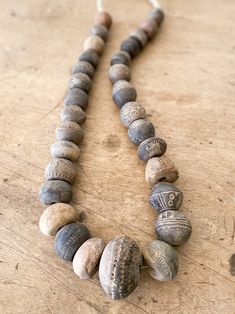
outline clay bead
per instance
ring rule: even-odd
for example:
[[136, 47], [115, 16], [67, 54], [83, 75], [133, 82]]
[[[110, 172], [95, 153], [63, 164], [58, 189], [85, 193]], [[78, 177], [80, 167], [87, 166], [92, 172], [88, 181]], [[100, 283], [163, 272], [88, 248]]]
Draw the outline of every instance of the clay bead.
[[58, 158], [53, 158], [48, 164], [45, 170], [45, 180], [60, 180], [65, 181], [72, 184], [75, 179], [76, 175], [76, 168], [72, 162], [66, 159]]
[[157, 9], [149, 13], [149, 17], [150, 19], [154, 19], [158, 26], [160, 26], [164, 19], [164, 12], [159, 8], [157, 8]]
[[84, 91], [85, 92], [89, 92], [92, 86], [92, 82], [90, 78], [87, 74], [83, 73], [75, 73], [70, 79], [68, 84], [70, 89], [77, 88], [78, 88]]
[[160, 181], [165, 181], [173, 183], [174, 182], [178, 179], [179, 175], [179, 173], [172, 160], [165, 156], [160, 156], [162, 157], [154, 157], [148, 160], [147, 164], [146, 165], [145, 177], [146, 181], [149, 185], [153, 185]]
[[104, 43], [103, 39], [96, 35], [90, 35], [85, 41], [83, 47], [85, 51], [91, 49], [95, 50], [99, 56], [103, 51], [104, 47]]
[[64, 107], [60, 114], [60, 115], [62, 122], [68, 121], [75, 122], [80, 125], [84, 123], [86, 119], [86, 114], [82, 109], [81, 107], [74, 105], [69, 105], [71, 106]]
[[158, 239], [168, 243], [172, 245], [180, 245], [184, 243], [189, 240], [192, 231], [192, 227], [191, 223], [187, 217], [182, 213], [174, 210], [168, 210], [161, 213], [158, 218], [155, 225], [155, 228]]
[[131, 141], [135, 144], [138, 145], [145, 140], [155, 135], [155, 129], [152, 123], [149, 121], [145, 119], [138, 119], [131, 123], [128, 129], [128, 136]]
[[143, 21], [139, 26], [140, 29], [144, 31], [147, 35], [150, 41], [153, 37], [154, 37], [157, 31], [157, 24], [154, 19], [150, 19]]
[[58, 180], [49, 180], [51, 181], [46, 181], [41, 187], [40, 189], [39, 196], [41, 203], [45, 204], [46, 205], [50, 205], [56, 203], [68, 203], [71, 201], [72, 197], [72, 189], [70, 184], [64, 181]]
[[106, 26], [99, 24], [101, 25], [95, 25], [93, 26], [91, 31], [92, 35], [96, 35], [100, 37], [105, 41], [107, 38], [108, 34], [108, 30]]
[[119, 80], [123, 80], [130, 81], [131, 77], [131, 72], [128, 66], [127, 66], [123, 64], [114, 64], [116, 65], [112, 65], [109, 70], [109, 78], [113, 84], [117, 81]]
[[140, 144], [137, 152], [140, 159], [144, 161], [148, 161], [151, 158], [158, 156], [162, 156], [166, 151], [167, 146], [166, 142], [162, 139], [160, 138], [153, 137], [148, 139], [147, 139]]
[[96, 68], [99, 62], [99, 57], [96, 51], [97, 50], [91, 49], [89, 49], [85, 51], [80, 55], [79, 60], [80, 61], [84, 61], [89, 63], [95, 68]]
[[115, 83], [113, 87], [113, 100], [120, 108], [128, 102], [135, 101], [137, 97], [137, 93], [135, 88], [134, 88], [132, 84], [124, 80], [120, 80]]
[[130, 37], [134, 37], [138, 42], [142, 49], [143, 48], [144, 48], [148, 41], [148, 37], [144, 31], [140, 29], [138, 29], [136, 30], [130, 34]]
[[88, 103], [88, 97], [87, 93], [82, 90], [78, 88], [73, 88], [68, 90], [68, 93], [64, 100], [64, 102], [65, 106], [74, 105], [80, 106], [83, 110], [84, 109], [87, 107]]
[[102, 239], [96, 238], [92, 238], [83, 243], [77, 251], [73, 259], [73, 269], [76, 275], [81, 279], [88, 279], [92, 277], [96, 272], [98, 270], [98, 266], [101, 255], [105, 247], [105, 243]]
[[122, 42], [120, 50], [127, 52], [131, 57], [132, 58], [134, 58], [140, 51], [141, 46], [140, 45], [136, 38], [130, 37], [129, 38]]
[[103, 25], [107, 27], [107, 28], [111, 28], [110, 27], [112, 23], [112, 18], [110, 14], [108, 12], [104, 11], [101, 11], [97, 13], [95, 17], [95, 24], [98, 25]]
[[62, 122], [58, 128], [56, 130], [56, 140], [61, 140], [70, 141], [76, 144], [77, 144], [81, 143], [84, 137], [84, 132], [80, 125], [74, 122], [66, 121], [64, 122]]
[[39, 225], [41, 232], [45, 235], [52, 236], [56, 235], [57, 231], [63, 226], [68, 223], [75, 222], [78, 218], [76, 210], [71, 206], [69, 204], [61, 203], [56, 203], [46, 208], [43, 212], [41, 216], [39, 221]]
[[77, 161], [80, 155], [80, 150], [77, 145], [69, 141], [65, 141], [61, 140], [54, 143], [51, 147], [51, 154], [53, 158], [62, 158], [67, 159], [71, 161]]
[[125, 127], [129, 127], [132, 122], [139, 119], [145, 119], [147, 115], [146, 116], [146, 112], [143, 106], [138, 102], [128, 102], [121, 108], [120, 113], [120, 118], [122, 123]]
[[99, 276], [101, 285], [105, 292], [113, 298], [111, 299], [122, 299], [126, 297], [137, 287], [140, 277], [140, 267], [142, 264], [142, 256], [140, 251], [135, 241], [130, 238], [125, 236], [120, 236], [122, 237], [117, 237], [111, 240], [105, 248], [101, 257], [99, 269]]
[[112, 57], [111, 61], [111, 65], [118, 64], [123, 64], [129, 66], [131, 62], [131, 60], [130, 56], [127, 52], [123, 51], [119, 51], [119, 52], [113, 54]]
[[95, 72], [95, 68], [89, 63], [85, 61], [80, 61], [76, 63], [72, 68], [72, 74], [80, 73], [84, 73], [86, 74], [91, 78], [92, 78]]
[[74, 256], [76, 252], [82, 244], [90, 238], [90, 233], [88, 229], [84, 224], [76, 222], [72, 222], [74, 223], [67, 224], [65, 225], [60, 229], [56, 235], [55, 242], [55, 250], [59, 257], [67, 261], [72, 261]]
[[178, 264], [179, 266], [178, 258], [176, 252], [173, 247], [166, 243], [158, 240], [152, 240], [146, 244], [143, 254], [145, 262], [150, 268], [149, 274], [155, 279], [161, 281], [168, 281], [172, 280], [176, 277], [178, 270]]

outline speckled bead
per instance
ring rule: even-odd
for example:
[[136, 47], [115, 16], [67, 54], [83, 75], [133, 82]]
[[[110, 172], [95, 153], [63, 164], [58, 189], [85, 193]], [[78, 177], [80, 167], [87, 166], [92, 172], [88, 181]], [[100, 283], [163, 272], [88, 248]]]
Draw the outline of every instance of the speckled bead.
[[99, 56], [103, 51], [104, 47], [104, 43], [103, 39], [96, 35], [90, 35], [85, 41], [83, 47], [85, 51], [91, 49], [95, 50]]
[[94, 35], [101, 37], [104, 41], [107, 39], [108, 34], [108, 30], [106, 26], [99, 24], [101, 25], [94, 25], [91, 30], [91, 34]]
[[140, 144], [137, 152], [140, 159], [144, 161], [148, 161], [151, 158], [158, 156], [158, 157], [163, 155], [166, 152], [167, 146], [166, 142], [163, 139], [159, 138], [153, 137], [147, 139]]
[[60, 180], [65, 181], [69, 183], [73, 183], [76, 176], [76, 168], [72, 162], [66, 159], [58, 158], [53, 158], [48, 164], [45, 170], [45, 180]]
[[123, 64], [115, 64], [110, 67], [108, 75], [110, 80], [113, 84], [119, 80], [121, 80], [130, 81], [131, 77], [131, 72], [128, 66], [127, 66]]
[[146, 116], [146, 112], [143, 106], [138, 102], [128, 102], [121, 108], [120, 113], [120, 118], [122, 123], [125, 127], [129, 127], [132, 122], [139, 119], [145, 119], [147, 115]]
[[192, 227], [191, 223], [187, 217], [182, 213], [174, 210], [168, 210], [161, 213], [158, 218], [155, 225], [155, 228], [158, 239], [168, 243], [172, 245], [180, 245], [184, 243], [189, 240], [192, 231]]
[[84, 73], [86, 74], [91, 78], [92, 78], [95, 72], [95, 68], [88, 62], [84, 61], [80, 61], [76, 63], [72, 68], [72, 74], [80, 73]]
[[164, 12], [159, 8], [157, 8], [157, 9], [149, 13], [149, 17], [150, 19], [154, 19], [158, 26], [160, 26], [162, 23], [164, 19]]
[[68, 85], [70, 89], [77, 88], [83, 90], [83, 91], [88, 93], [90, 90], [92, 86], [92, 82], [90, 78], [87, 74], [83, 73], [77, 73], [73, 75], [72, 76], [69, 81], [69, 83]]
[[79, 60], [80, 61], [84, 61], [89, 63], [95, 68], [96, 68], [99, 62], [99, 57], [96, 51], [97, 50], [91, 49], [89, 49], [85, 51], [80, 55]]
[[75, 122], [80, 125], [84, 123], [86, 119], [86, 114], [82, 109], [81, 107], [74, 105], [69, 105], [71, 106], [64, 107], [61, 112], [60, 115], [62, 122], [68, 121]]
[[59, 141], [61, 140], [70, 141], [76, 144], [77, 144], [81, 143], [84, 137], [84, 132], [80, 125], [74, 122], [66, 121], [64, 123], [63, 121], [57, 129], [56, 127], [56, 140]]
[[56, 203], [68, 203], [71, 201], [72, 197], [72, 189], [70, 184], [64, 181], [58, 180], [49, 180], [51, 181], [47, 181], [41, 186], [39, 194], [39, 198], [42, 204], [49, 205]]
[[112, 18], [110, 14], [108, 12], [104, 11], [101, 11], [97, 13], [95, 17], [95, 24], [98, 25], [103, 25], [107, 27], [107, 28], [111, 28], [110, 27], [112, 23]]
[[120, 80], [115, 83], [113, 87], [113, 100], [120, 108], [126, 104], [128, 102], [135, 101], [137, 97], [137, 93], [136, 90], [132, 84], [126, 81], [122, 80]]
[[131, 123], [128, 129], [128, 136], [131, 141], [135, 144], [138, 145], [142, 142], [148, 138], [153, 137], [155, 134], [155, 129], [152, 123], [146, 119], [138, 119]]
[[129, 37], [129, 38], [123, 41], [121, 45], [121, 50], [126, 52], [132, 57], [130, 58], [134, 58], [140, 51], [141, 46], [140, 45], [136, 38], [132, 37]]
[[148, 41], [148, 37], [144, 31], [140, 29], [138, 29], [136, 30], [130, 34], [130, 37], [132, 37], [136, 39], [141, 47], [142, 48], [144, 48]]
[[128, 66], [130, 65], [131, 61], [130, 55], [126, 52], [124, 51], [120, 51], [118, 52], [113, 54], [112, 57], [111, 61], [111, 65], [118, 64], [124, 64]]
[[140, 29], [145, 32], [148, 37], [149, 40], [151, 40], [155, 35], [157, 31], [157, 24], [154, 19], [150, 19], [143, 21], [139, 26]]
[[84, 109], [87, 107], [88, 103], [88, 97], [87, 93], [82, 90], [78, 88], [73, 88], [68, 90], [68, 93], [64, 100], [64, 102], [65, 106], [74, 105], [80, 106], [83, 110]]
[[51, 147], [51, 154], [53, 158], [60, 158], [67, 159], [71, 161], [77, 161], [80, 155], [80, 151], [79, 147], [75, 144], [69, 141], [66, 141], [62, 140], [54, 143]]

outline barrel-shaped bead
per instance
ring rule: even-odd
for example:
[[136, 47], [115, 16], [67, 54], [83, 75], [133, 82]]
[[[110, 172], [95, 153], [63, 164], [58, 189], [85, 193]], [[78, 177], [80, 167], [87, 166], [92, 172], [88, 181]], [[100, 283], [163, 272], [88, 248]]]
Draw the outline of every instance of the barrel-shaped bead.
[[128, 136], [129, 138], [134, 144], [139, 145], [145, 140], [151, 137], [155, 136], [155, 129], [152, 123], [146, 119], [138, 119], [131, 123], [128, 129]]
[[60, 114], [60, 115], [62, 122], [68, 121], [75, 122], [80, 125], [84, 123], [86, 119], [86, 114], [81, 107], [75, 105], [71, 105], [63, 108]]
[[61, 140], [62, 141], [56, 141], [51, 147], [51, 154], [53, 158], [62, 158], [67, 159], [71, 161], [77, 161], [80, 155], [80, 150], [77, 145], [69, 141], [65, 141]]
[[132, 122], [139, 119], [144, 119], [147, 117], [146, 112], [143, 106], [138, 102], [128, 102], [121, 108], [120, 113], [120, 118], [122, 123], [125, 127], [129, 127]]
[[136, 90], [132, 84], [124, 80], [120, 80], [115, 83], [113, 87], [113, 100], [120, 108], [126, 104], [128, 102], [135, 101], [137, 97], [137, 93]]
[[131, 72], [129, 67], [123, 64], [115, 64], [111, 66], [109, 70], [109, 77], [110, 81], [114, 84], [116, 82], [120, 80], [130, 81], [131, 77]]
[[39, 198], [42, 204], [49, 205], [56, 203], [68, 203], [71, 201], [72, 197], [72, 189], [70, 184], [64, 181], [58, 180], [50, 180], [48, 181], [47, 181], [41, 186], [39, 194]]
[[66, 159], [60, 158], [53, 158], [48, 164], [45, 170], [45, 180], [60, 180], [65, 181], [71, 184], [72, 183], [74, 182], [76, 175], [76, 168], [72, 162]]
[[57, 141], [61, 140], [70, 141], [76, 144], [80, 144], [84, 137], [84, 132], [80, 125], [74, 122], [66, 121], [64, 122], [62, 122], [58, 128], [56, 130], [56, 139]]
[[151, 158], [158, 156], [158, 157], [163, 155], [166, 151], [167, 145], [165, 141], [163, 139], [155, 137], [153, 137], [147, 139], [140, 144], [137, 152], [140, 159], [144, 161], [148, 161]]

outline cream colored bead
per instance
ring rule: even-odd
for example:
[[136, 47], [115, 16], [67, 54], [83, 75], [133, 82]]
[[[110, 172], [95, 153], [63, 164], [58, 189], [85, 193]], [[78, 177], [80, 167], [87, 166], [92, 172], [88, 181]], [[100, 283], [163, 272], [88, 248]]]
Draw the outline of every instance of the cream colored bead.
[[104, 48], [104, 43], [103, 39], [96, 35], [90, 35], [85, 41], [83, 46], [85, 51], [90, 49], [94, 49], [98, 54], [101, 54]]

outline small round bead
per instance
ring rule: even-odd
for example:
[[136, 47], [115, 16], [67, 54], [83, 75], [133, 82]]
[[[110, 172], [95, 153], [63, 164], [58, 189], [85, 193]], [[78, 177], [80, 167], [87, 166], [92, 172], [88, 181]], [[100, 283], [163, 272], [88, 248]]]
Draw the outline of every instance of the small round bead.
[[130, 55], [126, 52], [124, 51], [120, 51], [118, 52], [113, 54], [112, 57], [111, 61], [111, 65], [118, 64], [124, 64], [128, 66], [130, 65], [131, 61]]
[[149, 13], [149, 17], [150, 19], [154, 19], [156, 21], [157, 25], [159, 25], [160, 26], [164, 19], [164, 12], [160, 9], [159, 8]]
[[70, 141], [76, 144], [77, 144], [81, 143], [84, 137], [84, 132], [80, 125], [74, 122], [66, 121], [64, 123], [63, 121], [57, 129], [56, 127], [56, 140], [59, 141], [61, 140]]
[[153, 137], [155, 134], [155, 129], [152, 123], [145, 119], [138, 119], [131, 123], [128, 129], [128, 136], [131, 141], [135, 144], [138, 145], [142, 142], [148, 138]]
[[137, 152], [140, 159], [144, 161], [148, 161], [149, 159], [157, 156], [161, 156], [166, 152], [167, 146], [166, 142], [163, 139], [159, 138], [153, 137], [148, 139], [147, 139], [140, 144]]
[[77, 145], [69, 141], [66, 141], [62, 140], [54, 143], [51, 147], [51, 154], [53, 158], [61, 158], [68, 159], [71, 161], [77, 161], [80, 155], [80, 150]]
[[142, 48], [144, 48], [148, 41], [148, 37], [144, 31], [140, 29], [137, 29], [137, 30], [131, 33], [130, 36], [130, 37], [134, 37], [138, 42]]
[[51, 180], [46, 182], [41, 186], [39, 194], [39, 198], [42, 204], [49, 205], [56, 203], [68, 203], [71, 201], [72, 197], [72, 192], [71, 185], [64, 181], [58, 180]]
[[134, 38], [133, 37], [129, 37], [129, 38], [122, 42], [121, 46], [121, 50], [127, 52], [133, 59], [140, 51], [140, 45], [138, 41]]
[[62, 227], [58, 232], [55, 239], [55, 250], [59, 257], [67, 261], [72, 261], [74, 256], [76, 252], [83, 243], [90, 238], [90, 233], [88, 229], [84, 224], [78, 223], [72, 222], [74, 223], [67, 224]]
[[111, 28], [110, 27], [112, 23], [112, 18], [110, 14], [108, 12], [104, 11], [101, 11], [97, 13], [95, 17], [95, 24], [98, 25], [103, 25], [107, 27], [107, 28]]
[[137, 97], [137, 94], [136, 90], [131, 83], [128, 82], [123, 80], [120, 80], [115, 83], [113, 87], [113, 100], [120, 108], [126, 104], [128, 102], [135, 101]]
[[190, 221], [189, 220], [183, 213], [173, 210], [169, 210], [161, 213], [158, 218], [156, 222], [155, 227], [158, 239], [168, 243], [172, 245], [180, 245], [186, 242], [190, 238], [192, 230], [192, 226]]
[[60, 180], [65, 181], [72, 184], [75, 179], [76, 175], [76, 169], [73, 163], [70, 161], [66, 159], [58, 158], [53, 158], [48, 164], [45, 170], [45, 180]]
[[88, 97], [87, 93], [82, 90], [78, 88], [73, 88], [68, 90], [68, 93], [64, 100], [64, 102], [65, 106], [74, 105], [80, 106], [83, 110], [84, 109], [87, 107], [88, 103]]
[[149, 201], [153, 208], [154, 208], [160, 213], [167, 210], [178, 210], [180, 207], [182, 203], [183, 199], [183, 195], [182, 191], [172, 184], [167, 182], [160, 182], [153, 186], [149, 199]]
[[77, 73], [73, 75], [72, 76], [69, 81], [69, 85], [68, 83], [70, 89], [77, 88], [82, 90], [86, 92], [89, 92], [92, 86], [92, 82], [90, 78], [87, 74], [83, 73]]
[[85, 122], [86, 118], [86, 114], [82, 109], [81, 107], [74, 105], [69, 105], [71, 106], [64, 107], [60, 114], [61, 119], [63, 122], [66, 121], [76, 122], [76, 123], [81, 125], [82, 124]]
[[131, 77], [131, 72], [128, 66], [127, 66], [123, 64], [115, 64], [111, 66], [109, 70], [109, 78], [113, 84], [117, 81], [119, 80], [123, 80], [130, 81]]
[[45, 235], [47, 235], [54, 236], [60, 228], [66, 224], [76, 221], [78, 217], [76, 210], [71, 206], [69, 204], [61, 203], [56, 203], [46, 208], [43, 212], [41, 216], [39, 221], [39, 225], [41, 232]]
[[76, 63], [72, 68], [72, 74], [80, 73], [84, 73], [86, 74], [91, 78], [92, 78], [95, 72], [95, 68], [88, 62], [84, 61], [80, 61]]
[[149, 19], [144, 21], [139, 25], [139, 27], [140, 29], [144, 31], [147, 35], [149, 39], [149, 40], [153, 38], [155, 35], [157, 31], [157, 24], [154, 19]]
[[125, 127], [129, 127], [132, 122], [139, 119], [145, 119], [146, 117], [146, 112], [143, 106], [138, 102], [128, 102], [121, 108], [120, 113], [120, 118], [122, 123]]
[[153, 185], [160, 181], [165, 181], [173, 183], [174, 182], [178, 179], [179, 175], [179, 173], [172, 160], [165, 156], [160, 156], [162, 157], [154, 157], [148, 160], [147, 164], [146, 165], [145, 177], [146, 181], [149, 185]]
[[95, 50], [99, 56], [103, 51], [104, 47], [104, 43], [103, 39], [96, 35], [90, 35], [85, 41], [83, 47], [85, 51], [91, 49]]
[[79, 60], [80, 61], [84, 61], [89, 63], [94, 67], [96, 68], [99, 62], [99, 57], [97, 53], [94, 49], [89, 49], [85, 51], [80, 55]]
[[107, 39], [108, 31], [107, 27], [103, 25], [99, 24], [101, 25], [95, 25], [93, 26], [91, 31], [92, 35], [96, 35], [100, 37], [105, 41]]

